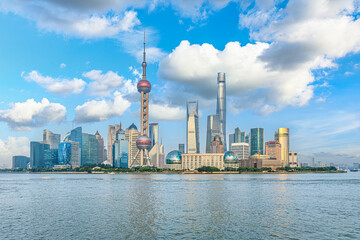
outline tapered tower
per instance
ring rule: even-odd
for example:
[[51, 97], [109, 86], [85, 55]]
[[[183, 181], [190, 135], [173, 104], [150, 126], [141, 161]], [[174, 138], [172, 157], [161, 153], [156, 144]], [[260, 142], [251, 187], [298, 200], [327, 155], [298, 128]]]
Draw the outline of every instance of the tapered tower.
[[227, 150], [226, 137], [226, 90], [225, 77], [225, 73], [219, 71], [217, 80], [218, 86], [217, 101], [217, 105], [216, 114], [219, 115], [220, 125], [220, 136], [224, 146], [225, 151]]
[[149, 94], [151, 90], [151, 84], [146, 78], [146, 69], [147, 63], [146, 63], [145, 40], [145, 31], [144, 33], [144, 49], [143, 53], [142, 72], [142, 80], [139, 81], [137, 85], [138, 92], [141, 94], [141, 106], [140, 113], [141, 125], [140, 136], [137, 138], [136, 143], [138, 150], [132, 161], [131, 167], [133, 166], [135, 161], [138, 154], [140, 154], [140, 166], [147, 165], [151, 165], [149, 156], [148, 151], [151, 146], [151, 140], [148, 136], [149, 114]]

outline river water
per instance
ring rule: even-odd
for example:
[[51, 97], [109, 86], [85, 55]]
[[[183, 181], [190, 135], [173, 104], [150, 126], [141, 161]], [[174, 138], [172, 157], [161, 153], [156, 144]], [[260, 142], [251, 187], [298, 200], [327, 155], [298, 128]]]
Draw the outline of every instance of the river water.
[[216, 174], [198, 175], [158, 174], [119, 174], [115, 175], [97, 174], [11, 174], [0, 174], [0, 239], [360, 239], [360, 173], [328, 174], [236, 174], [220, 175]]

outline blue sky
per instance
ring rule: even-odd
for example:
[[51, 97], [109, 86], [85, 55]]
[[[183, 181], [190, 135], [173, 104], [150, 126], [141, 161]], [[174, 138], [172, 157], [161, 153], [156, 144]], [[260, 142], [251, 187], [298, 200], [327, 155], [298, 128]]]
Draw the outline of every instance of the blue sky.
[[228, 111], [227, 132], [231, 133], [236, 126], [247, 132], [254, 127], [264, 127], [266, 141], [273, 139], [274, 131], [280, 127], [289, 127], [291, 132], [290, 142], [291, 150], [299, 152], [301, 161], [307, 162], [312, 156], [321, 161], [353, 163], [360, 160], [360, 109], [359, 105], [360, 73], [360, 38], [359, 1], [299, 0], [282, 1], [278, 0], [240, 1], [221, 0], [167, 1], [133, 1], [111, 0], [103, 1], [5, 0], [0, 3], [0, 77], [0, 167], [9, 166], [11, 156], [15, 154], [29, 155], [29, 141], [42, 139], [42, 129], [46, 128], [63, 135], [75, 126], [82, 126], [85, 132], [92, 133], [98, 131], [106, 139], [108, 125], [121, 122], [126, 128], [133, 122], [138, 125], [139, 95], [135, 88], [141, 69], [142, 33], [145, 27], [147, 34], [147, 54], [148, 60], [147, 77], [154, 86], [151, 93], [150, 122], [159, 122], [161, 136], [167, 153], [185, 141], [185, 102], [190, 99], [198, 99], [201, 114], [200, 123], [201, 149], [205, 149], [206, 115], [215, 113], [216, 85], [216, 73], [221, 70], [227, 74]]

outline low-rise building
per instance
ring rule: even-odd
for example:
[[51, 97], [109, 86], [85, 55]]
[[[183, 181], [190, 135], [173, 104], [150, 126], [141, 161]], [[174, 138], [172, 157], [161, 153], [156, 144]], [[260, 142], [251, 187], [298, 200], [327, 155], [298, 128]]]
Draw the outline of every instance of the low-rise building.
[[293, 167], [299, 167], [297, 156], [297, 152], [289, 152], [289, 167], [295, 168]]
[[224, 169], [224, 153], [202, 153], [204, 154], [197, 153], [193, 153], [183, 154], [180, 152], [176, 150], [169, 152], [167, 156], [166, 157], [166, 168], [167, 168], [175, 170], [194, 170], [201, 167], [205, 166], [209, 166], [216, 167], [220, 169]]
[[276, 159], [269, 158], [271, 157], [267, 155], [260, 155], [256, 154], [251, 156], [250, 157], [247, 161], [243, 161], [245, 166], [242, 165], [242, 162], [240, 162], [240, 167], [244, 167], [263, 168], [269, 168], [276, 169], [282, 167], [284, 167], [284, 165], [283, 161]]

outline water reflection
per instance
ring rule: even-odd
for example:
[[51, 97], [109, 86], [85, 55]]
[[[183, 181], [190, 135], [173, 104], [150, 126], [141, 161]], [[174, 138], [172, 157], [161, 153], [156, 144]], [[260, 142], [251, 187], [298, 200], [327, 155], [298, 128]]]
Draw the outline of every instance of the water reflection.
[[303, 239], [360, 238], [359, 217], [360, 194], [358, 190], [360, 175], [322, 174], [292, 175], [244, 175], [171, 175], [159, 174], [143, 175], [127, 174], [109, 175], [13, 174], [0, 174], [0, 239], [216, 239]]

